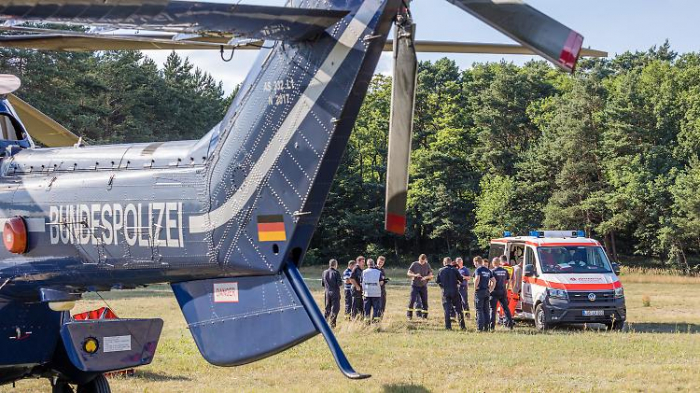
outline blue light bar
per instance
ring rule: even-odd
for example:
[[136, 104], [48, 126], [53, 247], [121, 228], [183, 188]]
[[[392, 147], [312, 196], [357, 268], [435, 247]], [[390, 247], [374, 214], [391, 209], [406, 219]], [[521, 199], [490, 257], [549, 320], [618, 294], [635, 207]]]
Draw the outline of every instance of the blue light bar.
[[585, 237], [585, 231], [581, 230], [578, 230], [577, 232], [577, 236], [580, 237]]
[[543, 235], [545, 235], [543, 231], [530, 231], [530, 236], [536, 237], [540, 238], [545, 236]]
[[512, 237], [512, 232], [510, 231], [504, 231], [503, 233], [503, 237]]

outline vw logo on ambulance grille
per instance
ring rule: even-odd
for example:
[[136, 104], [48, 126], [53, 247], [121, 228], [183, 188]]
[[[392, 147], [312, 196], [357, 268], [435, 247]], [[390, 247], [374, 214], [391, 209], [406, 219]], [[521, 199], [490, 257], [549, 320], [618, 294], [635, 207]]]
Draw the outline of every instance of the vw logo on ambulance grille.
[[596, 298], [596, 294], [594, 293], [589, 293], [588, 296], [588, 300], [592, 302], [595, 302]]

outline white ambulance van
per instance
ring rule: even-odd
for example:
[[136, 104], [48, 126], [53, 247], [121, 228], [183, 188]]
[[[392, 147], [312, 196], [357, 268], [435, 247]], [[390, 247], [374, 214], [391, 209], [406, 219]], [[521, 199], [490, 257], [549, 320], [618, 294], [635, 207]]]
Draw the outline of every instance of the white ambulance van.
[[490, 241], [489, 260], [506, 254], [512, 266], [519, 265], [522, 278], [515, 315], [516, 319], [525, 319], [534, 320], [536, 327], [542, 330], [563, 324], [601, 323], [607, 325], [610, 330], [622, 330], [626, 319], [626, 310], [623, 287], [618, 278], [619, 268], [616, 263], [611, 263], [601, 244], [597, 241], [586, 237], [582, 231], [532, 231], [529, 236], [508, 236]]

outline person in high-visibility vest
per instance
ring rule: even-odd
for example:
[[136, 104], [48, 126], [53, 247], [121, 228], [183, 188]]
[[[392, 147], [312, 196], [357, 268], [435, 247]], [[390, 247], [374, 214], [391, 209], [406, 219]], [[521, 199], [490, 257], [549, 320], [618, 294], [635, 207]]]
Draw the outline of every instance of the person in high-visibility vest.
[[[515, 310], [516, 302], [511, 301], [513, 294], [511, 289], [511, 285], [513, 276], [513, 268], [510, 264], [506, 255], [502, 255], [500, 258], [500, 266], [504, 268], [508, 273], [509, 277], [508, 284], [508, 288], [506, 293], [506, 297], [508, 301], [508, 306], [512, 320]], [[505, 313], [500, 304], [498, 304], [498, 311], [500, 320], [503, 321], [505, 317]]]
[[364, 314], [365, 322], [377, 322], [380, 320], [381, 310], [381, 286], [384, 285], [384, 275], [382, 271], [378, 269], [374, 259], [367, 259], [368, 268], [362, 272], [362, 285], [364, 304]]
[[520, 263], [513, 266], [513, 274], [511, 278], [510, 289], [509, 307], [510, 307], [512, 316], [515, 316], [515, 312], [519, 305], [521, 301], [521, 293], [523, 277], [523, 266], [524, 262], [520, 262]]

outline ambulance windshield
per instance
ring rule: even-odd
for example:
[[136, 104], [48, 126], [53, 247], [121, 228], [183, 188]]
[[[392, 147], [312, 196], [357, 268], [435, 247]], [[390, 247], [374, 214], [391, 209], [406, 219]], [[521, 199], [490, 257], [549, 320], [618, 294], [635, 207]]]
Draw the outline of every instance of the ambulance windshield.
[[543, 273], [608, 273], [613, 272], [608, 258], [600, 246], [563, 246], [549, 247], [545, 246], [543, 247], [538, 247], [539, 258], [541, 267]]

